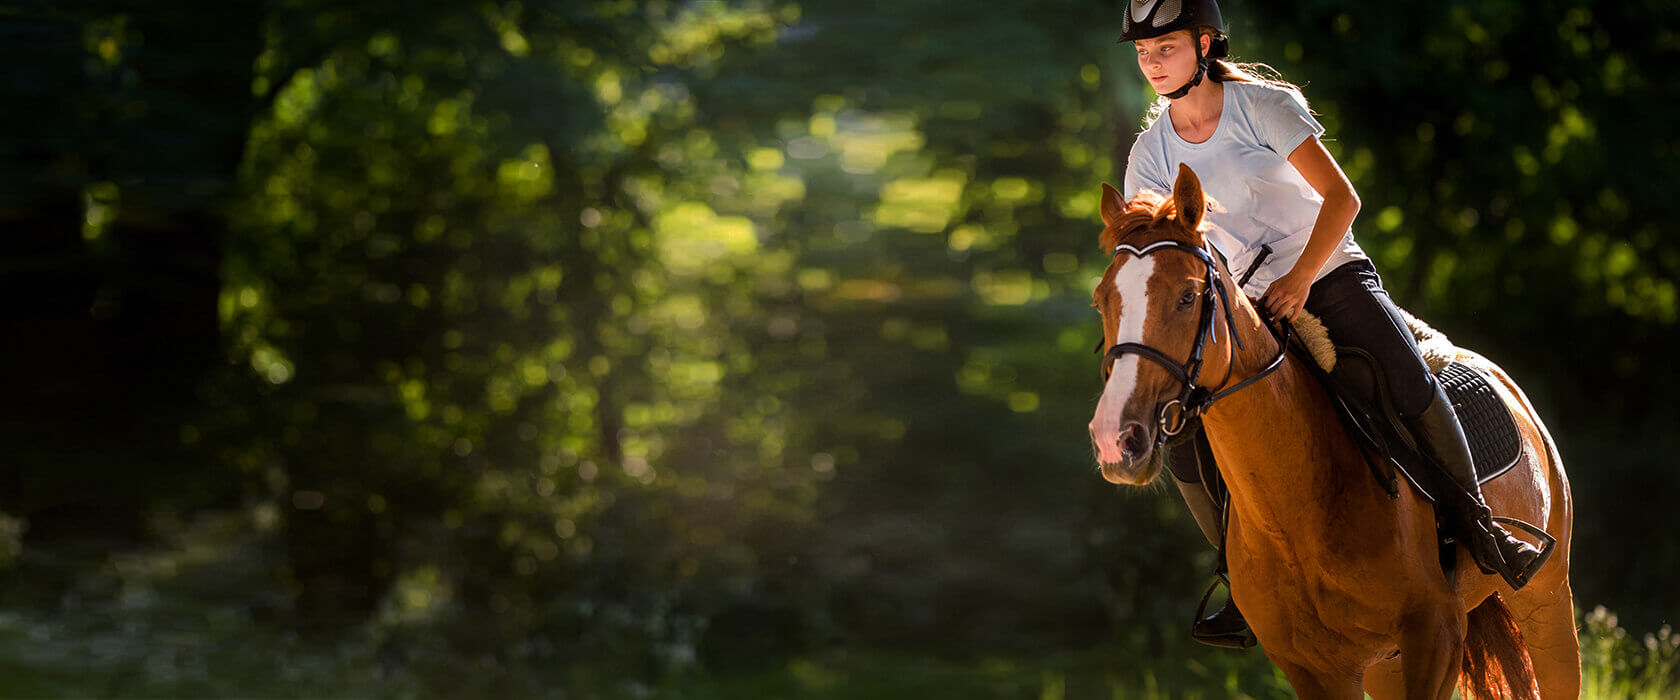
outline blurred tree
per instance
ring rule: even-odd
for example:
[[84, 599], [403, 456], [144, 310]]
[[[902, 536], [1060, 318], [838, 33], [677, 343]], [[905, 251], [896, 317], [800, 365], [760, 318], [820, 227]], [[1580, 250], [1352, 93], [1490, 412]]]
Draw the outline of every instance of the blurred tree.
[[[786, 287], [786, 258], [760, 249], [761, 229], [802, 192], [797, 179], [753, 171], [710, 139], [689, 87], [706, 76], [719, 52], [768, 43], [778, 19], [769, 7], [564, 2], [492, 5], [404, 13], [400, 21], [339, 14], [329, 25], [370, 22], [302, 67], [258, 78], [283, 87], [252, 133], [246, 199], [222, 309], [234, 357], [250, 369], [227, 381], [217, 433], [235, 436], [232, 454], [272, 500], [304, 611], [379, 615], [399, 657], [444, 628], [453, 647], [490, 653], [557, 655], [576, 662], [580, 676], [686, 668], [709, 612], [758, 594], [761, 561], [784, 561], [797, 529], [808, 524], [814, 472], [785, 467], [804, 463], [776, 396], [790, 381], [788, 366], [763, 363], [758, 347], [769, 335], [755, 290]], [[258, 61], [264, 66], [293, 66], [283, 42]]]
[[[1325, 2], [1253, 9], [1259, 37], [1236, 40], [1304, 84], [1337, 140], [1333, 144], [1367, 202], [1359, 231], [1403, 303], [1425, 312], [1526, 379], [1547, 377], [1548, 383], [1530, 382], [1558, 423], [1673, 425], [1673, 404], [1648, 400], [1680, 389], [1675, 375], [1652, 361], [1680, 347], [1680, 302], [1675, 287], [1680, 254], [1661, 234], [1664, 189], [1680, 176], [1680, 141], [1656, 102], [1678, 86], [1667, 66], [1676, 56], [1676, 7], [1654, 1], [1606, 6], [1561, 0], [1552, 2], [1488, 2], [1429, 11], [1395, 5], [1346, 6]], [[1597, 401], [1606, 392], [1625, 401]], [[1568, 345], [1569, 352], [1534, 351]], [[1577, 363], [1594, 357], [1587, 372]]]
[[[32, 108], [7, 110], [0, 151], [8, 154], [6, 201], [0, 208], [9, 268], [2, 283], [22, 323], [5, 348], [5, 442], [18, 450], [8, 469], [5, 506], [32, 516], [37, 529], [103, 527], [108, 534], [138, 534], [137, 518], [153, 505], [227, 493], [230, 482], [182, 449], [197, 407], [196, 387], [219, 360], [216, 315], [228, 201], [257, 101], [250, 93], [251, 69], [260, 46], [261, 13], [254, 6], [222, 3], [177, 3], [165, 10], [142, 13], [115, 1], [64, 8], [26, 3], [6, 10], [6, 101]], [[63, 465], [66, 459], [82, 464], [123, 463], [95, 481]]]
[[[1089, 349], [1097, 331], [1087, 304], [1094, 259], [1097, 182], [1114, 177], [1115, 119], [1115, 102], [1141, 113], [1138, 87], [1106, 35], [1070, 32], [1095, 10], [1059, 2], [968, 7], [936, 2], [904, 2], [893, 8], [809, 1], [773, 51], [729, 56], [718, 79], [700, 87], [701, 105], [738, 115], [720, 136], [742, 149], [785, 143], [786, 167], [803, 174], [808, 192], [785, 245], [797, 253], [801, 331], [815, 335], [807, 376], [833, 376], [845, 383], [792, 397], [801, 414], [826, 416], [819, 436], [834, 447], [835, 480], [821, 494], [822, 532], [812, 554], [841, 633], [908, 644], [991, 648], [1047, 639], [1088, 641], [1122, 630], [1159, 630], [1175, 609], [1160, 603], [1193, 595], [1191, 566], [1174, 575], [1142, 575], [1136, 561], [1184, 549], [1190, 530], [1159, 528], [1178, 506], [1162, 499], [1141, 508], [1124, 506], [1086, 470], [1085, 402], [1070, 398], [1091, 390]], [[830, 407], [835, 400], [852, 400], [846, 413]]]

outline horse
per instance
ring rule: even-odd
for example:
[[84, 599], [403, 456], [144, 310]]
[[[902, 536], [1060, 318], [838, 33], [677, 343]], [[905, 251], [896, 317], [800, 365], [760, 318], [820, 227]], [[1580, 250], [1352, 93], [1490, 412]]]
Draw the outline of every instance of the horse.
[[1238, 288], [1223, 262], [1205, 251], [1207, 200], [1194, 173], [1182, 164], [1170, 197], [1145, 191], [1127, 202], [1112, 186], [1102, 183], [1100, 244], [1114, 255], [1092, 296], [1102, 320], [1105, 347], [1127, 349], [1105, 355], [1104, 386], [1089, 428], [1101, 477], [1114, 484], [1144, 486], [1162, 471], [1165, 436], [1183, 430], [1187, 412], [1197, 412], [1229, 492], [1227, 542], [1230, 591], [1268, 658], [1281, 669], [1301, 698], [1450, 698], [1461, 681], [1467, 697], [1576, 698], [1580, 687], [1580, 657], [1569, 577], [1572, 506], [1569, 485], [1559, 453], [1533, 405], [1501, 367], [1462, 348], [1457, 359], [1486, 373], [1516, 422], [1522, 443], [1517, 465], [1482, 489], [1492, 511], [1537, 523], [1558, 541], [1550, 560], [1523, 589], [1514, 592], [1499, 577], [1482, 573], [1460, 546], [1452, 580], [1443, 571], [1433, 506], [1412, 488], [1402, 488], [1394, 499], [1371, 474], [1357, 444], [1346, 434], [1322, 382], [1292, 355]]

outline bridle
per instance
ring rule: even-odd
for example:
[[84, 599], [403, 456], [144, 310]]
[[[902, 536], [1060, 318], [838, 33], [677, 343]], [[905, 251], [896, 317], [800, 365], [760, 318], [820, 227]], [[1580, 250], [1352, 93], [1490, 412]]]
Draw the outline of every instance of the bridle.
[[[1215, 306], [1223, 306], [1225, 325], [1235, 345], [1231, 350], [1226, 375], [1219, 384], [1228, 384], [1235, 362], [1235, 352], [1243, 346], [1236, 328], [1229, 299], [1214, 259], [1205, 249], [1182, 241], [1168, 239], [1148, 244], [1141, 249], [1129, 243], [1121, 243], [1115, 247], [1113, 255], [1117, 257], [1123, 252], [1139, 258], [1165, 250], [1176, 250], [1191, 254], [1205, 265], [1208, 275], [1208, 285], [1200, 294], [1201, 309], [1196, 340], [1188, 361], [1182, 365], [1158, 349], [1136, 342], [1119, 343], [1109, 348], [1103, 357], [1101, 373], [1105, 385], [1115, 362], [1128, 353], [1147, 358], [1162, 366], [1176, 377], [1183, 387], [1178, 396], [1157, 407], [1158, 430], [1154, 448], [1159, 449], [1170, 438], [1177, 436], [1214, 403], [1255, 383], [1280, 367], [1287, 352], [1290, 328], [1288, 323], [1275, 324], [1263, 321], [1279, 344], [1278, 354], [1262, 370], [1234, 385], [1216, 392], [1197, 384], [1208, 343], [1217, 343]], [[1239, 288], [1244, 284], [1270, 252], [1268, 247], [1255, 259]], [[1276, 326], [1283, 326], [1281, 333]]]

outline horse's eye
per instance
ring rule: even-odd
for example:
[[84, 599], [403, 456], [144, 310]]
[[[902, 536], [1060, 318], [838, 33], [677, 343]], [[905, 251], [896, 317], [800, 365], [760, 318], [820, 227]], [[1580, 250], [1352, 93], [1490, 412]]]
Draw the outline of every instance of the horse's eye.
[[1196, 296], [1194, 291], [1185, 291], [1177, 302], [1180, 309], [1189, 308], [1195, 301]]

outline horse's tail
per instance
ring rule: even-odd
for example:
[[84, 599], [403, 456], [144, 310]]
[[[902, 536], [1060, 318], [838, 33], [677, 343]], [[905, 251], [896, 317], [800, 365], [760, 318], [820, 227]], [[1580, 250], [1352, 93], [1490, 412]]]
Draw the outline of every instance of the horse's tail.
[[1519, 628], [1508, 607], [1499, 594], [1495, 593], [1468, 613], [1460, 689], [1466, 698], [1493, 699], [1510, 697], [1514, 700], [1538, 700], [1539, 696], [1533, 667]]

